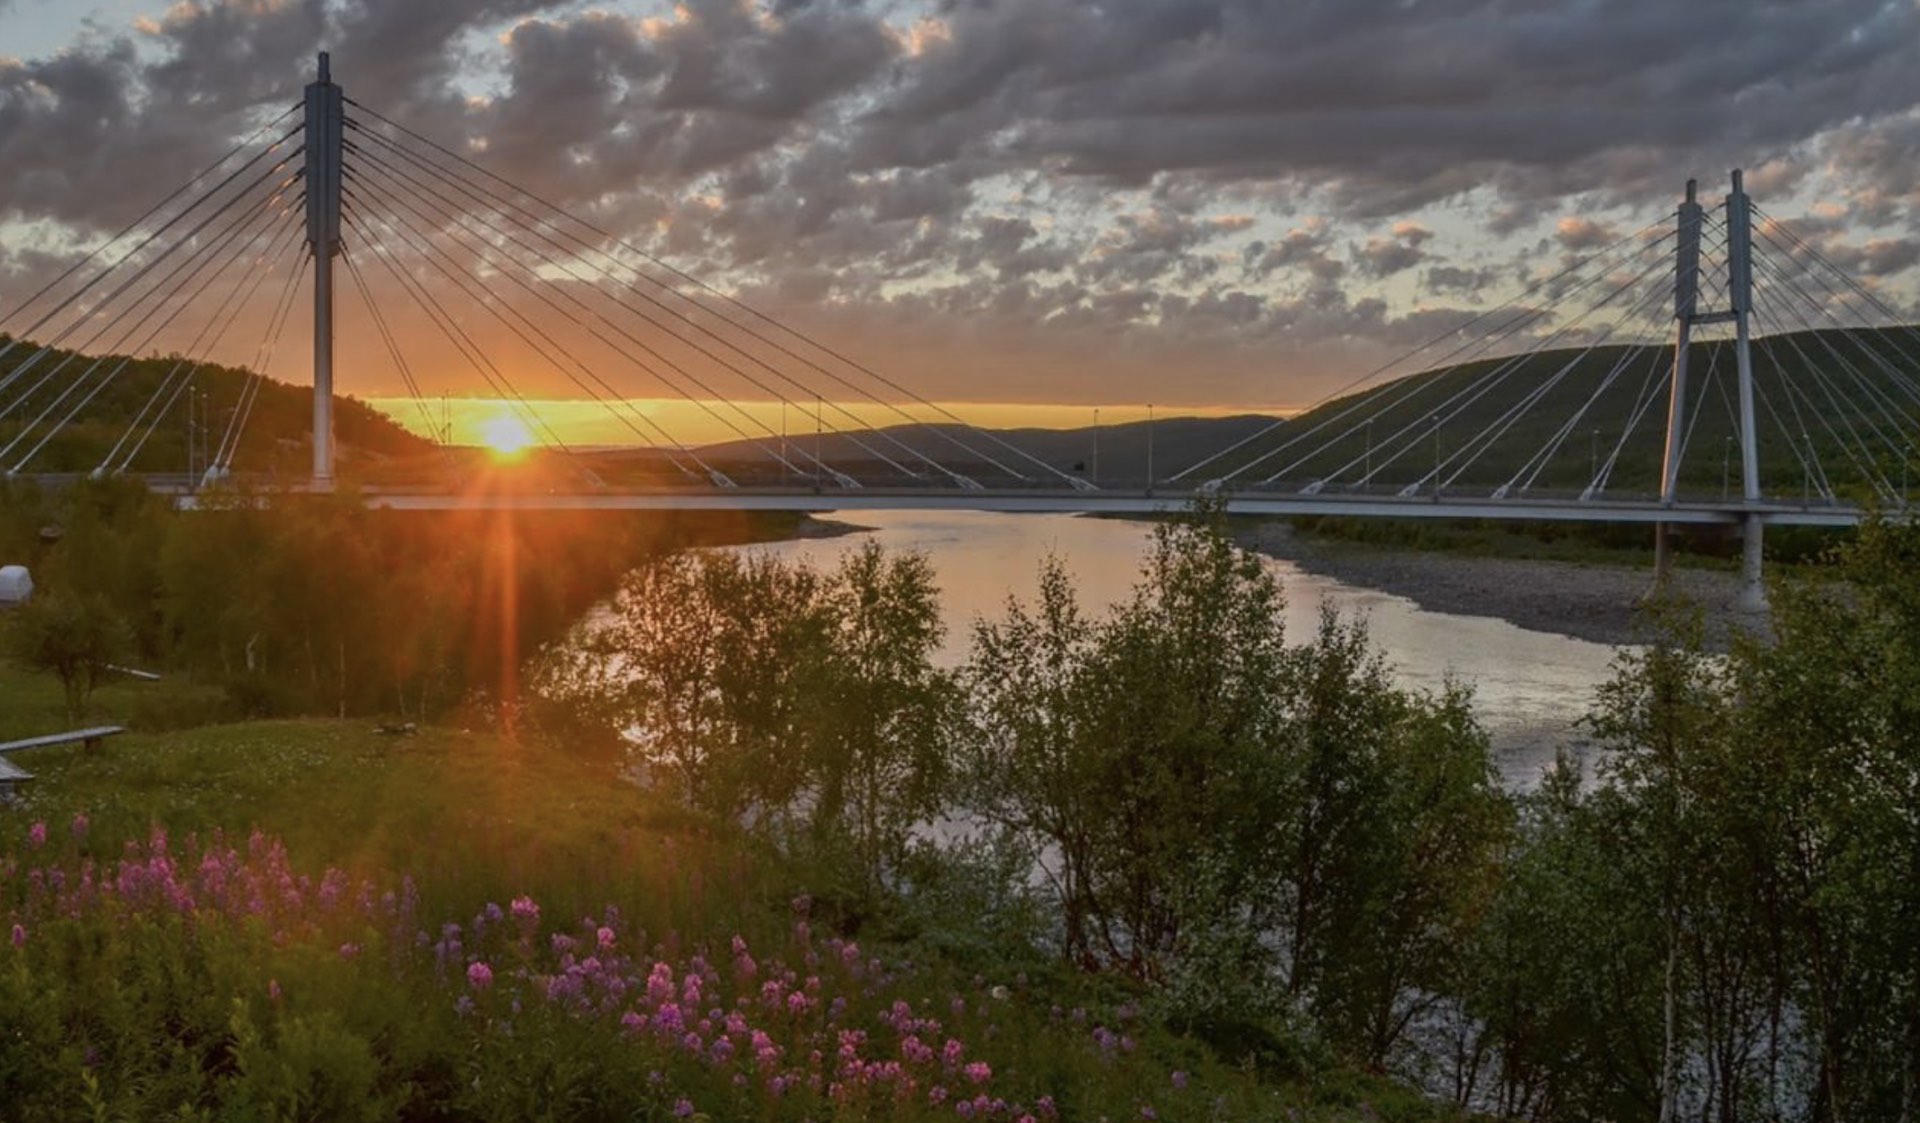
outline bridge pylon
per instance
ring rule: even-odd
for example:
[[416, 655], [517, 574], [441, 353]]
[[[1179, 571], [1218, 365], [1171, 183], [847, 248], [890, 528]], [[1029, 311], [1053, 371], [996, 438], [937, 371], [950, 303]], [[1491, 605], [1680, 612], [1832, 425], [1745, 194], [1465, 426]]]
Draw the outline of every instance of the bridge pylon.
[[317, 80], [305, 87], [305, 182], [307, 213], [307, 239], [313, 262], [313, 450], [312, 488], [317, 491], [331, 491], [334, 482], [333, 363], [334, 342], [333, 259], [340, 251], [344, 101], [343, 90], [331, 80], [329, 54], [318, 54]]
[[[1701, 240], [1705, 211], [1697, 199], [1697, 181], [1689, 180], [1677, 217], [1675, 293], [1675, 340], [1660, 500], [1668, 508], [1676, 501], [1687, 422], [1685, 417], [1689, 352], [1695, 325], [1730, 323], [1734, 324], [1743, 490], [1740, 509], [1743, 543], [1742, 586], [1737, 603], [1742, 611], [1761, 613], [1767, 608], [1763, 577], [1763, 521], [1756, 509], [1761, 501], [1751, 346], [1752, 274], [1752, 203], [1744, 188], [1742, 170], [1731, 172], [1731, 189], [1725, 201], [1727, 230], [1727, 308], [1709, 311], [1699, 309]], [[1661, 594], [1668, 585], [1673, 565], [1669, 523], [1656, 523], [1654, 593]]]

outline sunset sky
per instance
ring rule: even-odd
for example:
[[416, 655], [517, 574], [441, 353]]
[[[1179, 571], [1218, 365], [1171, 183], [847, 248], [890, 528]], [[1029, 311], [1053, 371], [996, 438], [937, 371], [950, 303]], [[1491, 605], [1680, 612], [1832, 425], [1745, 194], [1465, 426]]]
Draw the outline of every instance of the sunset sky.
[[[1910, 306], [1920, 253], [1920, 4], [1912, 0], [902, 0], [686, 0], [682, 3], [515, 0], [0, 0], [0, 306], [12, 303], [298, 96], [323, 48], [348, 94], [979, 422], [1066, 425], [1141, 415], [1299, 409], [1358, 371], [1492, 305], [1577, 255], [1662, 218], [1692, 175], [1713, 204], [1737, 165], [1759, 203], [1904, 308]], [[422, 425], [374, 334], [343, 302], [340, 387]], [[493, 396], [470, 372], [423, 342], [414, 365], [429, 401]], [[623, 437], [594, 407], [554, 405], [548, 413], [571, 439], [598, 443]], [[519, 392], [544, 401], [575, 396], [564, 378], [508, 356]], [[271, 373], [305, 382], [305, 341], [276, 351]], [[450, 408], [466, 427], [497, 407], [469, 401]], [[426, 330], [395, 302], [397, 329], [409, 344]], [[658, 393], [636, 376], [620, 390], [638, 400]], [[249, 362], [253, 338], [218, 357]]]

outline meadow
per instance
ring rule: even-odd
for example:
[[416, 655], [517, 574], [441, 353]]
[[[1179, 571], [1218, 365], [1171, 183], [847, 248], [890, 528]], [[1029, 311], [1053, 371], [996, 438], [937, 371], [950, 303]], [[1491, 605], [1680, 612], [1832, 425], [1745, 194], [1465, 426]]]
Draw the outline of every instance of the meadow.
[[[20, 758], [39, 777], [23, 804], [0, 816], [0, 1117], [19, 1120], [112, 1119], [1319, 1119], [1443, 1117], [1407, 1089], [1306, 1056], [1251, 1052], [1233, 1060], [1146, 1017], [1138, 990], [1069, 973], [1042, 959], [991, 964], [917, 937], [909, 917], [855, 919], [808, 897], [808, 871], [754, 846], [734, 829], [607, 776], [603, 769], [483, 732], [434, 727], [400, 738], [361, 723], [304, 719], [128, 734], [94, 754], [50, 748]], [[60, 690], [42, 677], [7, 677], [9, 722], [35, 725], [60, 712]], [[121, 682], [96, 695], [102, 717], [127, 716], [180, 686]]]

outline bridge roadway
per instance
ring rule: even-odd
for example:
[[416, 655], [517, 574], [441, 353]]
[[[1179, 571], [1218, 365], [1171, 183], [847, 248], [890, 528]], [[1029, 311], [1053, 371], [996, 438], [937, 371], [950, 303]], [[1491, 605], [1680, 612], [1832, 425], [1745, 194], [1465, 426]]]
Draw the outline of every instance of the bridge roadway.
[[[780, 488], [607, 490], [565, 493], [494, 490], [438, 492], [369, 488], [357, 492], [369, 508], [403, 511], [508, 510], [624, 511], [631, 510], [744, 510], [799, 511], [952, 510], [1018, 513], [1160, 514], [1177, 512], [1191, 503], [1197, 492], [1163, 490], [1069, 490], [842, 489]], [[1737, 525], [1750, 513], [1757, 513], [1764, 524], [1833, 527], [1858, 525], [1865, 513], [1858, 507], [1773, 501], [1747, 506], [1737, 500], [1679, 501], [1667, 506], [1651, 499], [1580, 499], [1576, 496], [1491, 498], [1468, 496], [1329, 495], [1274, 492], [1240, 492], [1221, 495], [1229, 513], [1249, 515], [1367, 517]], [[198, 497], [182, 489], [175, 493], [182, 508], [198, 507]]]

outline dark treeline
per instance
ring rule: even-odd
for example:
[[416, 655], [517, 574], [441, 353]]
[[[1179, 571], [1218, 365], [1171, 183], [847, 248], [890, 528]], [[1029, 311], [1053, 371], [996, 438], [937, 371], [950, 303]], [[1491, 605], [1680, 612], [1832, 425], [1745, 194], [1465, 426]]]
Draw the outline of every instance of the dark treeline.
[[8, 628], [17, 656], [70, 679], [69, 706], [78, 714], [91, 684], [113, 663], [155, 668], [220, 688], [211, 710], [147, 715], [160, 723], [288, 714], [433, 716], [465, 703], [512, 703], [519, 664], [617, 586], [621, 575], [645, 557], [691, 546], [744, 542], [781, 535], [792, 528], [788, 516], [369, 511], [351, 497], [280, 498], [270, 505], [233, 495], [224, 508], [183, 513], [131, 480], [103, 480], [57, 489], [0, 485], [0, 564], [27, 564], [38, 588], [33, 602]]
[[[1773, 642], [1741, 641], [1730, 656], [1705, 655], [1682, 620], [1660, 646], [1622, 655], [1588, 722], [1608, 750], [1594, 777], [1563, 761], [1535, 795], [1502, 792], [1467, 694], [1424, 695], [1396, 687], [1360, 623], [1328, 616], [1310, 637], [1284, 636], [1275, 579], [1207, 517], [1161, 525], [1133, 598], [1102, 617], [1080, 609], [1064, 565], [1045, 567], [1039, 598], [978, 625], [964, 666], [940, 669], [937, 593], [924, 559], [860, 548], [832, 572], [730, 553], [666, 557], [630, 576], [607, 616], [545, 652], [536, 673], [544, 725], [561, 744], [622, 743], [649, 781], [803, 859], [851, 923], [900, 923], [1001, 961], [1039, 958], [1139, 987], [1162, 1016], [1240, 1062], [1282, 1066], [1323, 1054], [1395, 1072], [1472, 1110], [1520, 1119], [1907, 1120], [1920, 1105], [1920, 574], [1920, 532], [1876, 524], [1838, 552], [1820, 577], [1778, 589]], [[970, 824], [965, 843], [924, 824]]]

